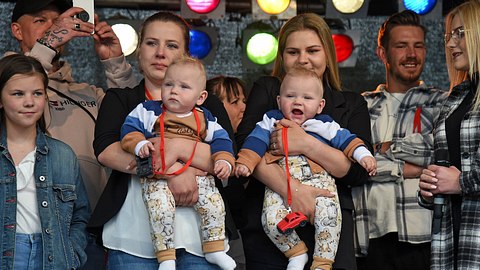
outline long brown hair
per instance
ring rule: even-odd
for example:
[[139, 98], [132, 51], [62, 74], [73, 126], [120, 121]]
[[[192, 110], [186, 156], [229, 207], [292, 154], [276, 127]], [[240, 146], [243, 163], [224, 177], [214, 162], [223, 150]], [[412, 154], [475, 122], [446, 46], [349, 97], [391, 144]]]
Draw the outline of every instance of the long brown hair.
[[322, 77], [322, 81], [330, 86], [333, 90], [341, 91], [341, 86], [335, 48], [330, 29], [326, 22], [319, 15], [312, 13], [303, 13], [305, 14], [300, 14], [288, 20], [282, 27], [278, 36], [279, 41], [278, 50], [273, 69], [272, 75], [278, 77], [283, 80], [286, 73], [284, 68], [283, 55], [289, 35], [296, 31], [305, 30], [312, 30], [317, 34], [325, 50], [325, 52], [327, 63], [325, 72]]
[[[42, 79], [44, 90], [45, 98], [48, 100], [46, 92], [46, 88], [48, 87], [48, 77], [45, 72], [43, 67], [39, 61], [32, 57], [19, 54], [15, 54], [6, 56], [0, 59], [0, 91], [3, 91], [6, 84], [13, 76], [17, 75], [38, 76]], [[46, 125], [43, 113], [41, 117], [37, 122], [42, 132], [46, 132]], [[1, 121], [5, 124], [5, 113], [3, 108], [1, 108], [0, 113]]]

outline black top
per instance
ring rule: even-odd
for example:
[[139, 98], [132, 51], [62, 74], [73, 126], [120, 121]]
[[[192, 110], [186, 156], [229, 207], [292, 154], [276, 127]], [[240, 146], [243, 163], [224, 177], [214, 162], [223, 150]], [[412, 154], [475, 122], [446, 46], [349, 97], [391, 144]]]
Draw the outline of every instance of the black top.
[[[133, 89], [128, 88], [124, 89], [108, 89], [100, 107], [95, 128], [95, 136], [93, 144], [95, 155], [97, 156], [105, 150], [110, 144], [120, 141], [120, 129], [124, 122], [127, 115], [139, 104], [146, 100], [144, 84], [143, 80]], [[103, 225], [118, 213], [124, 203], [128, 190], [128, 184], [131, 178], [130, 174], [113, 170], [105, 188], [93, 212], [88, 225], [88, 230], [98, 236], [101, 236]], [[209, 95], [203, 106], [212, 112], [213, 115], [217, 117], [218, 122], [228, 133], [231, 139], [233, 136], [233, 131], [227, 114], [220, 100], [215, 96]], [[226, 227], [232, 240], [238, 237], [236, 230], [227, 207]], [[222, 185], [217, 185], [221, 193], [223, 193]], [[226, 206], [229, 204], [224, 198]]]
[[[461, 161], [460, 138], [460, 130], [462, 121], [471, 108], [476, 86], [472, 83], [469, 91], [461, 103], [457, 108], [445, 121], [445, 125], [448, 148], [449, 156], [451, 165], [456, 167], [457, 169], [461, 170]], [[461, 218], [461, 207], [462, 199], [460, 195], [452, 195], [450, 196], [452, 208], [453, 223], [454, 243], [454, 258], [455, 270], [456, 268], [458, 249], [459, 237]]]
[[[280, 252], [270, 242], [263, 231], [260, 220], [265, 186], [259, 181], [251, 180], [246, 191], [246, 207], [247, 225], [241, 230], [248, 264], [250, 260], [261, 262], [266, 262], [284, 269], [287, 263], [285, 256]], [[364, 141], [368, 148], [372, 152], [371, 140], [370, 119], [366, 102], [359, 93], [334, 91], [328, 86], [324, 84], [324, 97], [326, 104], [322, 113], [329, 115], [342, 127], [348, 129]], [[364, 184], [368, 178], [368, 172], [357, 163], [353, 163], [345, 177], [336, 180], [342, 213], [342, 226], [341, 237], [334, 267], [349, 269], [356, 269], [353, 241], [353, 203], [351, 195], [351, 187]], [[277, 77], [267, 76], [261, 78], [255, 82], [248, 98], [245, 112], [236, 134], [237, 145], [241, 146], [248, 135], [254, 128], [256, 123], [262, 119], [264, 113], [270, 110], [278, 108], [276, 97], [279, 93], [281, 82]], [[314, 226], [308, 226], [296, 230], [309, 249], [309, 257], [311, 261], [314, 242]], [[260, 269], [260, 267], [252, 269]]]

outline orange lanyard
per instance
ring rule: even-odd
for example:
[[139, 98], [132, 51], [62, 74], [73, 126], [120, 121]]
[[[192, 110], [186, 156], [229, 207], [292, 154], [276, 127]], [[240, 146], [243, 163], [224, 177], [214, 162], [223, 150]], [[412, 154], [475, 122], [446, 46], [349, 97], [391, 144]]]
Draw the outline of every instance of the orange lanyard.
[[149, 100], [154, 100], [154, 99], [150, 92], [146, 86], [146, 84], [144, 87], [145, 91], [145, 95], [148, 101]]
[[[200, 122], [198, 114], [196, 108], [193, 108], [192, 111], [194, 115], [196, 123], [197, 129], [197, 139], [195, 143], [194, 148], [191, 155], [189, 159], [182, 168], [172, 173], [168, 174], [166, 174], [166, 169], [167, 171], [165, 160], [165, 156], [164, 133], [164, 117], [166, 113], [166, 109], [164, 105], [163, 107], [163, 111], [160, 116], [159, 123], [160, 121], [160, 152], [162, 163], [162, 167], [161, 171], [155, 171], [154, 174], [157, 175], [167, 175], [169, 176], [174, 175], [178, 175], [184, 172], [190, 165], [193, 159], [198, 142], [200, 137]], [[153, 166], [154, 168], [154, 164], [152, 160]]]

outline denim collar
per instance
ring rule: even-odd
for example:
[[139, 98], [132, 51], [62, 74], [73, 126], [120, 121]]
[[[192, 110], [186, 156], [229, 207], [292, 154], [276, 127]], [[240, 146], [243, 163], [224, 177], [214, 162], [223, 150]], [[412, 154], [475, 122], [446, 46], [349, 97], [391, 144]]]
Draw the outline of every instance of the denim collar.
[[[47, 141], [46, 136], [41, 130], [37, 124], [36, 130], [37, 128], [36, 144], [38, 153], [45, 155], [47, 154], [49, 149]], [[7, 148], [7, 135], [6, 128], [4, 124], [1, 124], [0, 129], [0, 148], [1, 152], [4, 152]]]

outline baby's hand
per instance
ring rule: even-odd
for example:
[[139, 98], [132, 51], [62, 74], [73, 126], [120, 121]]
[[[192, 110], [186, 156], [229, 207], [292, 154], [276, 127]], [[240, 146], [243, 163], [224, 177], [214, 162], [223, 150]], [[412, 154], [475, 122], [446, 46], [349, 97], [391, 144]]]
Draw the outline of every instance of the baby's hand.
[[217, 177], [222, 180], [224, 180], [228, 178], [229, 177], [231, 172], [231, 168], [227, 162], [221, 161], [216, 161], [214, 167], [214, 172]]
[[146, 158], [146, 157], [150, 156], [150, 152], [152, 152], [154, 151], [154, 147], [152, 143], [150, 142], [148, 142], [141, 147], [139, 151], [138, 156], [142, 158]]
[[246, 166], [242, 164], [238, 164], [238, 162], [235, 168], [235, 175], [237, 178], [241, 176], [247, 177], [250, 176], [251, 173], [247, 166]]
[[377, 166], [375, 158], [371, 156], [366, 156], [361, 159], [359, 163], [360, 163], [360, 165], [366, 169], [370, 176], [374, 176], [375, 175], [377, 170]]

